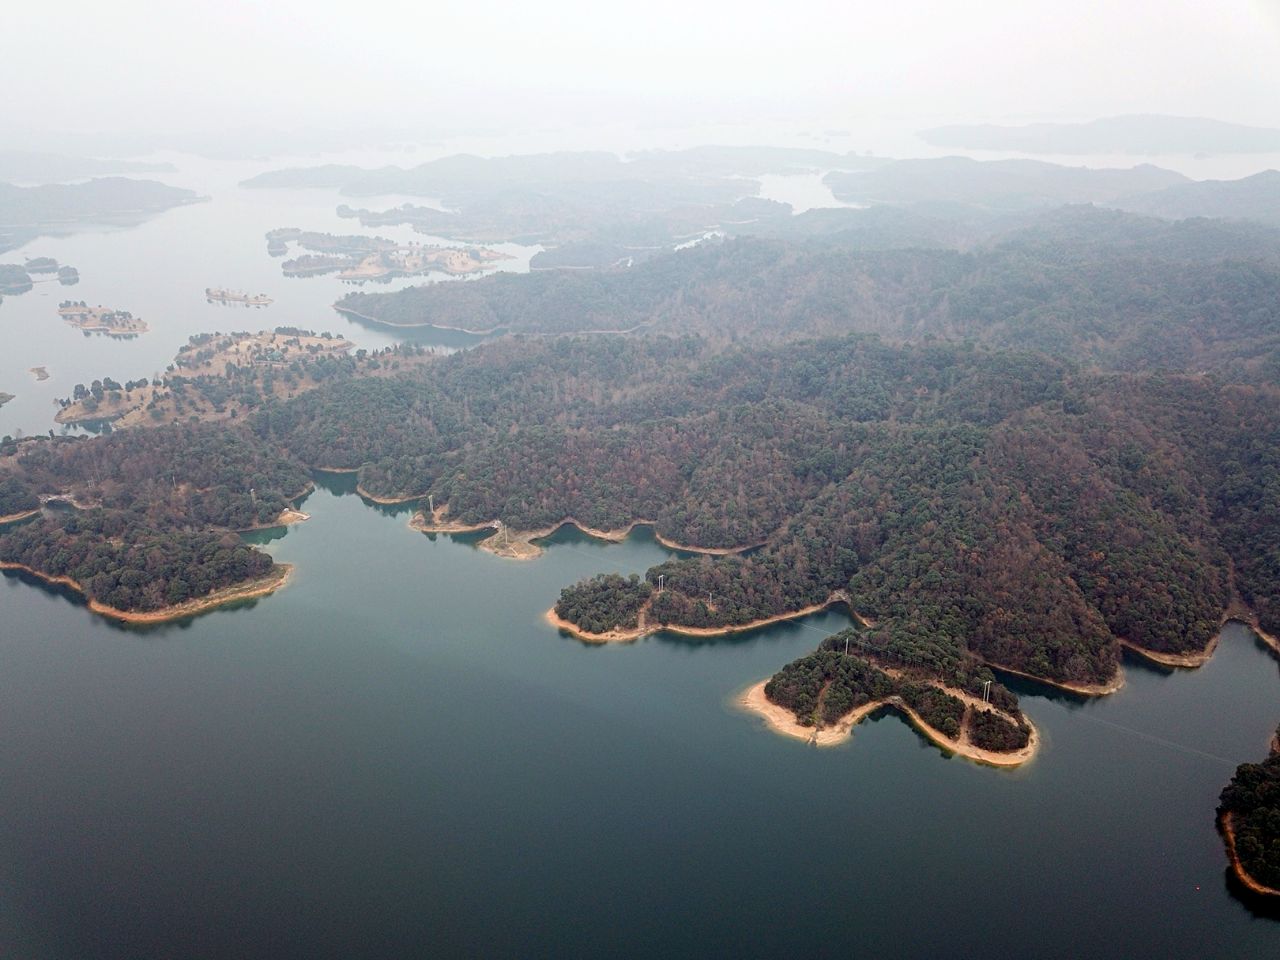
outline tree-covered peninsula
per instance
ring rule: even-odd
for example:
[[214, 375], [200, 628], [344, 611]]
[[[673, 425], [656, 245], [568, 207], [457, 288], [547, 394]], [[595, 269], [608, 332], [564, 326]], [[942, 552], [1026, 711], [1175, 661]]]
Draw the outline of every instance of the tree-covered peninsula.
[[1276, 731], [1270, 756], [1260, 763], [1245, 763], [1238, 767], [1231, 781], [1222, 793], [1218, 810], [1219, 826], [1223, 833], [1232, 867], [1240, 881], [1252, 892], [1270, 897], [1280, 897], [1280, 730]]
[[[448, 523], [424, 516], [421, 529], [502, 522], [504, 541], [526, 541], [568, 520], [605, 533], [648, 521], [662, 539], [709, 555], [671, 559], [636, 581], [607, 576], [569, 587], [555, 613], [575, 633], [623, 637], [666, 628], [698, 633], [736, 629], [834, 603], [846, 603], [867, 624], [838, 664], [827, 646], [781, 673], [768, 692], [802, 724], [824, 725], [838, 705], [861, 698], [842, 678], [844, 656], [903, 682], [978, 696], [994, 665], [1082, 690], [1101, 691], [1115, 684], [1122, 644], [1168, 663], [1204, 658], [1226, 613], [1254, 620], [1264, 633], [1280, 633], [1280, 494], [1276, 486], [1280, 399], [1273, 385], [1231, 385], [1204, 375], [1103, 373], [1038, 356], [947, 345], [893, 346], [863, 336], [724, 349], [695, 338], [594, 338], [501, 340], [471, 351], [391, 370], [348, 356], [339, 367], [323, 353], [299, 364], [328, 364], [332, 374], [295, 396], [259, 392], [236, 420], [115, 432], [97, 439], [12, 441], [1, 464], [13, 483], [111, 513], [147, 543], [154, 530], [191, 530], [203, 536], [272, 522], [307, 484], [305, 467], [356, 469], [362, 493], [381, 500], [431, 499]], [[7, 560], [35, 567], [72, 541], [57, 520], [0, 539]], [[1018, 745], [1017, 714], [996, 688], [1005, 719], [972, 716], [960, 722], [970, 743]], [[216, 565], [184, 582], [211, 585], [239, 566]], [[109, 528], [89, 528], [109, 566]], [[261, 381], [235, 377], [240, 390], [257, 391]], [[107, 604], [155, 602], [120, 594]], [[121, 583], [89, 577], [92, 589]]]

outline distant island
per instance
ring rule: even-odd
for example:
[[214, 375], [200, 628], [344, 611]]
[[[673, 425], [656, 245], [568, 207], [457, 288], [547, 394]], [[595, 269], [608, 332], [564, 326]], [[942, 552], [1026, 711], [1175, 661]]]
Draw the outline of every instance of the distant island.
[[0, 182], [0, 242], [0, 251], [14, 248], [43, 233], [67, 233], [78, 223], [95, 222], [135, 222], [172, 207], [196, 202], [201, 198], [193, 191], [156, 182], [109, 177], [72, 184], [50, 184], [32, 187], [22, 187]]
[[274, 255], [286, 254], [289, 242], [320, 253], [285, 260], [281, 271], [288, 277], [314, 276], [337, 272], [339, 279], [350, 282], [381, 281], [436, 272], [452, 275], [465, 275], [486, 269], [494, 262], [510, 258], [507, 254], [485, 248], [450, 248], [413, 243], [401, 244], [383, 238], [310, 232], [291, 228], [283, 228], [267, 233], [268, 249]]
[[0, 407], [14, 399], [14, 395], [0, 390]]
[[79, 282], [79, 271], [74, 267], [61, 265], [53, 258], [41, 257], [27, 260], [24, 264], [0, 264], [0, 295], [17, 295], [30, 291], [37, 281], [30, 275], [56, 274], [55, 279], [64, 286], [71, 286]]
[[58, 313], [68, 324], [86, 332], [106, 334], [115, 337], [132, 337], [147, 332], [149, 327], [141, 318], [133, 316], [129, 311], [112, 309], [102, 306], [89, 306], [83, 301], [62, 301], [58, 308]]
[[257, 307], [267, 306], [274, 302], [271, 298], [263, 294], [251, 295], [238, 291], [230, 290], [223, 288], [205, 288], [206, 299], [210, 302], [230, 304], [240, 304]]
[[175, 170], [172, 164], [123, 160], [115, 158], [96, 158], [41, 152], [2, 150], [0, 154], [0, 182], [20, 182], [28, 184], [47, 184], [107, 176], [146, 173], [171, 172]]
[[1009, 126], [987, 124], [942, 126], [921, 131], [919, 136], [932, 146], [1067, 155], [1104, 154], [1137, 155], [1182, 154], [1187, 155], [1259, 153], [1280, 152], [1280, 129], [1249, 126], [1202, 118], [1155, 115], [1125, 115], [1078, 123], [1039, 123]]

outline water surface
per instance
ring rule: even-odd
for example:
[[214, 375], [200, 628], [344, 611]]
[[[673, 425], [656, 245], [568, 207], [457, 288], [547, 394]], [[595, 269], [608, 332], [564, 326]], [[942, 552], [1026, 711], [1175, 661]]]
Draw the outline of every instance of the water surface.
[[326, 478], [304, 506], [314, 519], [258, 540], [298, 570], [278, 595], [175, 625], [127, 630], [95, 617], [68, 595], [6, 575], [0, 591], [0, 953], [18, 957], [724, 956], [1131, 956], [1272, 957], [1280, 947], [1280, 923], [1255, 914], [1231, 893], [1212, 817], [1217, 795], [1238, 761], [1260, 759], [1280, 714], [1280, 670], [1246, 628], [1229, 625], [1215, 658], [1201, 671], [1164, 673], [1129, 664], [1125, 690], [1099, 702], [1027, 694], [1023, 705], [1045, 735], [1044, 750], [1029, 767], [1003, 773], [944, 756], [892, 716], [864, 724], [846, 746], [822, 751], [772, 734], [730, 705], [735, 694], [848, 622], [835, 613], [715, 642], [656, 637], [625, 646], [591, 647], [559, 634], [540, 619], [561, 586], [598, 570], [641, 571], [669, 554], [644, 534], [612, 546], [562, 532], [536, 562], [507, 562], [459, 541], [409, 532], [405, 510], [373, 509], [348, 492], [349, 478]]

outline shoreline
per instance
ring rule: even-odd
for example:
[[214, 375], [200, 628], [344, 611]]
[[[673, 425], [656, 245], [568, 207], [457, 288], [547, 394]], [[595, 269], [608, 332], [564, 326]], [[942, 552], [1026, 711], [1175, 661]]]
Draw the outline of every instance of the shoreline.
[[1280, 897], [1280, 890], [1269, 887], [1261, 883], [1251, 876], [1244, 867], [1240, 860], [1236, 849], [1235, 836], [1232, 820], [1232, 813], [1228, 812], [1219, 816], [1218, 825], [1224, 839], [1231, 867], [1238, 880], [1253, 893], [1267, 897]]
[[470, 533], [493, 528], [492, 522], [479, 524], [467, 524], [457, 521], [448, 521], [443, 519], [448, 509], [447, 504], [438, 508], [433, 512], [431, 522], [427, 521], [426, 511], [422, 509], [415, 511], [409, 521], [408, 526], [412, 530], [426, 534]]
[[427, 327], [452, 332], [456, 332], [479, 337], [491, 336], [501, 331], [502, 327], [496, 327], [486, 331], [476, 331], [465, 328], [441, 325], [428, 322], [408, 324], [404, 323], [397, 323], [363, 314], [355, 310], [341, 306], [336, 301], [331, 307], [339, 313], [384, 326], [401, 329], [413, 329]]
[[355, 490], [358, 495], [371, 502], [382, 505], [397, 505], [423, 499], [425, 495], [411, 495], [392, 497], [384, 497], [370, 493], [357, 482]]
[[1249, 629], [1278, 655], [1280, 655], [1280, 638], [1262, 630], [1258, 624], [1258, 617], [1251, 612], [1246, 613], [1234, 612], [1224, 617], [1224, 624], [1232, 621], [1242, 624]]
[[[609, 529], [593, 528], [569, 516], [550, 526], [528, 530], [507, 529], [507, 541], [501, 545], [491, 543], [493, 536], [481, 542], [478, 547], [496, 555], [516, 559], [534, 559], [544, 551], [534, 541], [546, 539], [565, 526], [573, 526], [586, 536], [612, 543], [623, 542], [637, 526], [656, 527], [656, 521], [645, 519], [633, 520], [624, 527]], [[442, 520], [448, 508], [446, 504], [435, 509], [431, 523], [427, 523], [425, 510], [417, 511], [409, 524], [411, 529], [424, 533], [469, 533], [489, 528], [501, 531], [498, 520], [467, 524]], [[653, 529], [655, 541], [666, 548], [682, 552], [713, 556], [724, 556], [742, 553], [765, 545], [768, 540], [740, 546], [721, 548], [689, 546], [667, 539]], [[377, 497], [364, 492], [357, 484], [357, 492], [371, 501], [387, 505], [420, 500], [425, 496], [411, 496], [394, 499]]]
[[[768, 679], [752, 685], [738, 695], [736, 702], [740, 708], [763, 718], [767, 727], [777, 734], [805, 741], [819, 747], [834, 746], [849, 739], [858, 723], [870, 714], [883, 707], [897, 711], [905, 717], [909, 724], [936, 746], [972, 762], [998, 767], [1013, 767], [1022, 765], [1034, 757], [1039, 747], [1038, 729], [1028, 721], [1030, 733], [1027, 745], [1016, 751], [1005, 753], [982, 749], [959, 739], [952, 739], [930, 725], [915, 711], [895, 696], [863, 704], [840, 718], [833, 726], [824, 728], [807, 727], [797, 722], [791, 712], [769, 701], [763, 692]], [[938, 686], [940, 690], [954, 694], [949, 688]]]
[[786, 621], [802, 618], [827, 609], [836, 604], [848, 604], [848, 600], [841, 592], [837, 592], [821, 603], [739, 624], [716, 627], [698, 627], [669, 624], [647, 623], [642, 608], [639, 626], [623, 630], [615, 630], [602, 634], [592, 633], [560, 617], [556, 612], [554, 606], [544, 613], [544, 618], [549, 624], [586, 642], [593, 643], [630, 642], [652, 634], [664, 632], [685, 636], [706, 638], [724, 636], [751, 631]]
[[1010, 674], [1068, 692], [1084, 696], [1104, 696], [1112, 694], [1122, 689], [1125, 683], [1125, 674], [1122, 666], [1118, 666], [1115, 674], [1111, 680], [1104, 684], [1077, 684], [1044, 678], [990, 661], [982, 659], [983, 663], [991, 669]]
[[1166, 653], [1149, 649], [1127, 640], [1118, 641], [1122, 647], [1153, 663], [1168, 667], [1184, 669], [1195, 669], [1201, 667], [1211, 659], [1217, 648], [1221, 634], [1219, 630], [1204, 649], [1200, 651], [1178, 654]]
[[53, 585], [67, 586], [84, 596], [89, 611], [107, 618], [130, 623], [160, 623], [194, 616], [233, 602], [268, 595], [283, 587], [291, 577], [294, 567], [287, 563], [277, 563], [272, 573], [259, 579], [218, 589], [204, 596], [150, 611], [126, 611], [108, 605], [89, 597], [81, 584], [73, 578], [51, 575], [22, 564], [8, 561], [0, 561], [0, 570], [16, 570], [25, 572]]

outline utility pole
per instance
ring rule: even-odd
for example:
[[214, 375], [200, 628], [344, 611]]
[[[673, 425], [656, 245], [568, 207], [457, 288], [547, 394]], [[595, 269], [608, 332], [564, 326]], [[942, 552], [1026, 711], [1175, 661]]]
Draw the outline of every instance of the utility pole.
[[849, 651], [850, 635], [846, 634], [846, 640], [844, 654], [847, 658]]
[[428, 497], [429, 503], [429, 509], [433, 518], [434, 518], [434, 502], [433, 495], [429, 493]]
[[660, 594], [663, 592], [664, 586], [665, 575], [661, 574], [658, 577], [658, 593]]
[[984, 681], [983, 701], [985, 704], [989, 702], [990, 689], [992, 680]]

